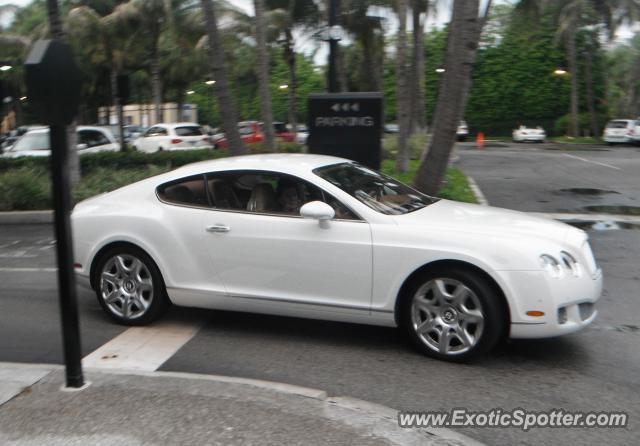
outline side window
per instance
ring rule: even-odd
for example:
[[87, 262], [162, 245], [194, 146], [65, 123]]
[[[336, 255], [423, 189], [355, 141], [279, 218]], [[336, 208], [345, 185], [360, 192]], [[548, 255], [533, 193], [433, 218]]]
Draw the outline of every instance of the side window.
[[78, 144], [86, 144], [88, 148], [108, 144], [110, 144], [110, 140], [101, 132], [96, 130], [80, 130], [78, 133]]
[[299, 216], [302, 205], [312, 201], [324, 201], [333, 207], [336, 213], [336, 219], [351, 219], [358, 220], [357, 216], [336, 199], [310, 183], [296, 177], [284, 174], [262, 171], [239, 171], [207, 174], [207, 188], [213, 207], [223, 210], [234, 210], [260, 213]]
[[149, 137], [150, 136], [165, 136], [168, 134], [166, 129], [162, 127], [156, 126], [155, 127], [151, 127], [145, 134], [145, 136]]
[[160, 199], [169, 203], [203, 207], [209, 207], [209, 201], [207, 195], [206, 187], [203, 175], [198, 175], [166, 183], [158, 187], [157, 192]]

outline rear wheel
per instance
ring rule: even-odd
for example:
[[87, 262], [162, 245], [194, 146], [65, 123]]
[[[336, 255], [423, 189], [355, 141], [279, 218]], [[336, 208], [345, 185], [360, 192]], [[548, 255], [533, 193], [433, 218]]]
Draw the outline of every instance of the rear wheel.
[[500, 340], [506, 324], [500, 301], [493, 287], [480, 275], [471, 271], [450, 269], [428, 271], [412, 283], [403, 299], [401, 310], [401, 324], [417, 348], [423, 353], [439, 359], [461, 362], [471, 359], [487, 352]]
[[99, 262], [96, 269], [96, 292], [99, 303], [107, 314], [118, 323], [126, 325], [145, 325], [159, 318], [169, 308], [169, 302], [163, 280], [157, 267], [151, 258], [140, 249], [126, 246], [114, 248], [104, 253]]

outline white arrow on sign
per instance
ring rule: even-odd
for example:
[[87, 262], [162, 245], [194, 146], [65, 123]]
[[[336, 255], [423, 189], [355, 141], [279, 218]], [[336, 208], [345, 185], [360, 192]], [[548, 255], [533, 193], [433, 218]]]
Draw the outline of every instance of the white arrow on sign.
[[338, 103], [334, 103], [331, 107], [332, 110], [337, 112], [338, 111], [339, 111], [341, 105]]
[[344, 111], [359, 111], [359, 103], [353, 103], [351, 104], [347, 102], [343, 103], [335, 103], [330, 107], [333, 111], [337, 112], [341, 110]]

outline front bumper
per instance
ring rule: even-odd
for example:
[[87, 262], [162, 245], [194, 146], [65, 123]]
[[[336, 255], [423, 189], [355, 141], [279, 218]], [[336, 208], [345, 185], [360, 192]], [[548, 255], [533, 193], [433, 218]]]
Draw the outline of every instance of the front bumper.
[[[516, 339], [553, 337], [571, 333], [581, 330], [594, 321], [597, 316], [596, 303], [602, 294], [602, 272], [599, 267], [593, 274], [586, 273], [578, 278], [572, 276], [556, 279], [545, 277], [546, 273], [535, 274], [522, 272], [512, 280], [516, 288], [515, 292], [519, 293], [516, 301], [516, 305], [512, 305], [511, 314], [510, 338]], [[544, 312], [544, 317], [531, 317], [526, 315], [527, 311], [536, 310]]]

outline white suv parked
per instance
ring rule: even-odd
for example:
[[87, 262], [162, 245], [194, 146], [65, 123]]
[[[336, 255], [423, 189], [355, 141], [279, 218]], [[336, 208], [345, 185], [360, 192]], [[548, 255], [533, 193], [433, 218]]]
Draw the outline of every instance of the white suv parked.
[[204, 130], [199, 124], [190, 122], [182, 122], [180, 123], [165, 123], [157, 124], [151, 127], [132, 143], [135, 149], [139, 151], [148, 153], [165, 150], [169, 151], [178, 150], [207, 149], [213, 148], [210, 138]]
[[[603, 140], [610, 145], [616, 143], [632, 143], [639, 139], [640, 139], [640, 134], [635, 130], [638, 125], [638, 121], [627, 119], [616, 119], [608, 122], [605, 128], [603, 136]], [[640, 127], [639, 125], [638, 131], [640, 131]]]

